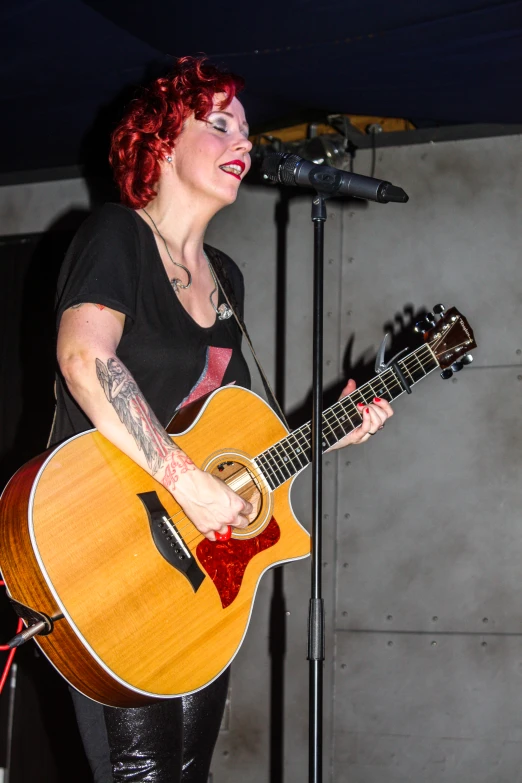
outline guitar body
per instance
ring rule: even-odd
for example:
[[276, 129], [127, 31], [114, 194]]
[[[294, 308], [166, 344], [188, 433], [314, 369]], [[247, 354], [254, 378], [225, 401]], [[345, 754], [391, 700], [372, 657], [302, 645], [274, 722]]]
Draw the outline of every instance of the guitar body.
[[[172, 424], [182, 430], [174, 439], [199, 467], [222, 478], [233, 490], [254, 504], [255, 516], [245, 530], [235, 529], [230, 541], [211, 543], [197, 531], [167, 490], [95, 430], [79, 435], [27, 463], [9, 482], [0, 501], [0, 569], [16, 609], [33, 630], [41, 630], [49, 617], [55, 621], [50, 633], [34, 637], [46, 656], [73, 686], [92, 699], [111, 706], [137, 706], [199, 690], [216, 678], [235, 657], [246, 632], [259, 579], [269, 567], [309, 555], [310, 537], [293, 516], [289, 496], [292, 478], [310, 461], [312, 428], [307, 424], [290, 434], [267, 404], [253, 393], [237, 387], [225, 387], [177, 415]], [[454, 307], [446, 311], [438, 304], [439, 321], [431, 314], [425, 344], [403, 358], [384, 364], [385, 339], [380, 350], [379, 375], [326, 410], [322, 416], [322, 448], [332, 446], [362, 422], [358, 404], [369, 405], [377, 394], [391, 402], [438, 368], [451, 373], [473, 361], [469, 351], [476, 346], [471, 326]]]
[[[252, 458], [288, 434], [269, 406], [253, 392], [230, 386], [213, 393], [198, 412], [196, 420], [174, 439], [199, 467], [221, 476], [234, 488], [234, 480], [258, 497], [258, 515], [246, 531], [235, 531], [230, 541], [213, 543], [202, 537], [163, 487], [95, 430], [76, 436], [24, 466], [9, 483], [0, 502], [0, 565], [11, 599], [49, 616], [63, 614], [49, 635], [34, 637], [49, 660], [74, 687], [94, 700], [113, 706], [140, 706], [160, 699], [195, 692], [216, 678], [234, 658], [246, 633], [259, 580], [265, 571], [275, 565], [309, 555], [310, 537], [296, 520], [289, 501], [290, 480], [271, 492]], [[156, 545], [146, 498], [160, 508], [156, 533], [186, 563], [183, 553], [188, 549], [193, 562], [192, 577], [172, 565]], [[182, 543], [172, 536], [171, 520]]]

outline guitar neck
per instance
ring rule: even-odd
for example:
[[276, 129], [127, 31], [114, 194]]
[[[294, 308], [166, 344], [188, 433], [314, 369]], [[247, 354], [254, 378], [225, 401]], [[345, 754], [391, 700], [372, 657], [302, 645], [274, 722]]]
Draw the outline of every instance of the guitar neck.
[[[406, 392], [403, 381], [411, 387], [430, 374], [439, 364], [429, 345], [425, 344], [397, 362], [398, 370], [392, 366], [325, 410], [322, 415], [322, 449], [323, 453], [360, 425], [362, 421], [362, 416], [357, 407], [357, 403], [370, 404], [376, 396], [391, 402]], [[310, 421], [257, 456], [255, 460], [265, 477], [271, 489], [275, 489], [298, 473], [312, 461], [312, 431]]]

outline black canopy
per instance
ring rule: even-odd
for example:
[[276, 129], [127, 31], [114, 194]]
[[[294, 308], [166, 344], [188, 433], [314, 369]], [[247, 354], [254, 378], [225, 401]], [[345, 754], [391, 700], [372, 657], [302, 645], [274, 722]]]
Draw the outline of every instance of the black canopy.
[[246, 77], [247, 86], [243, 99], [252, 128], [262, 128], [328, 112], [404, 117], [419, 124], [522, 123], [522, 0], [433, 0], [429, 3], [407, 0], [395, 3], [384, 0], [330, 0], [282, 0], [274, 5], [236, 0], [169, 2], [165, 0], [11, 0], [7, 0], [0, 14], [2, 65], [0, 96], [2, 124], [0, 158], [0, 173], [72, 165], [104, 155], [109, 128], [136, 85], [164, 69], [172, 56], [204, 52], [218, 63]]

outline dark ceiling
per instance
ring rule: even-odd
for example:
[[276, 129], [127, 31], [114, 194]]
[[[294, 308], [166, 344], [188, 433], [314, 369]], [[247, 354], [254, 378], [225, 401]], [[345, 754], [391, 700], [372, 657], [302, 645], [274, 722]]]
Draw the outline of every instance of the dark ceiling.
[[408, 118], [421, 126], [472, 123], [522, 123], [522, 0], [433, 0], [428, 4], [413, 0], [346, 0], [337, 3], [320, 0], [284, 0], [272, 5], [239, 0], [168, 2], [164, 0], [6, 0], [0, 13], [2, 48], [0, 94], [2, 124], [0, 152], [0, 173], [85, 164], [99, 166], [105, 159], [109, 129], [136, 85], [164, 70], [172, 56], [205, 52], [217, 62], [245, 76], [248, 84], [243, 99], [252, 128], [257, 129], [334, 112]]

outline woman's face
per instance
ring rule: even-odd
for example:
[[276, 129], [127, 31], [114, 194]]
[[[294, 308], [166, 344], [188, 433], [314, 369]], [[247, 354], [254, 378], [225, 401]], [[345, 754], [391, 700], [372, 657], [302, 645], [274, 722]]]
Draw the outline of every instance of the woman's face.
[[219, 208], [235, 201], [240, 183], [250, 168], [251, 163], [249, 154], [252, 145], [248, 138], [248, 129], [242, 104], [235, 97], [223, 111], [219, 107], [224, 95], [215, 94], [212, 110], [204, 121], [196, 120], [194, 115], [189, 116], [171, 154], [173, 158], [172, 165], [175, 169], [179, 184], [192, 195], [199, 198], [205, 197], [216, 202]]

